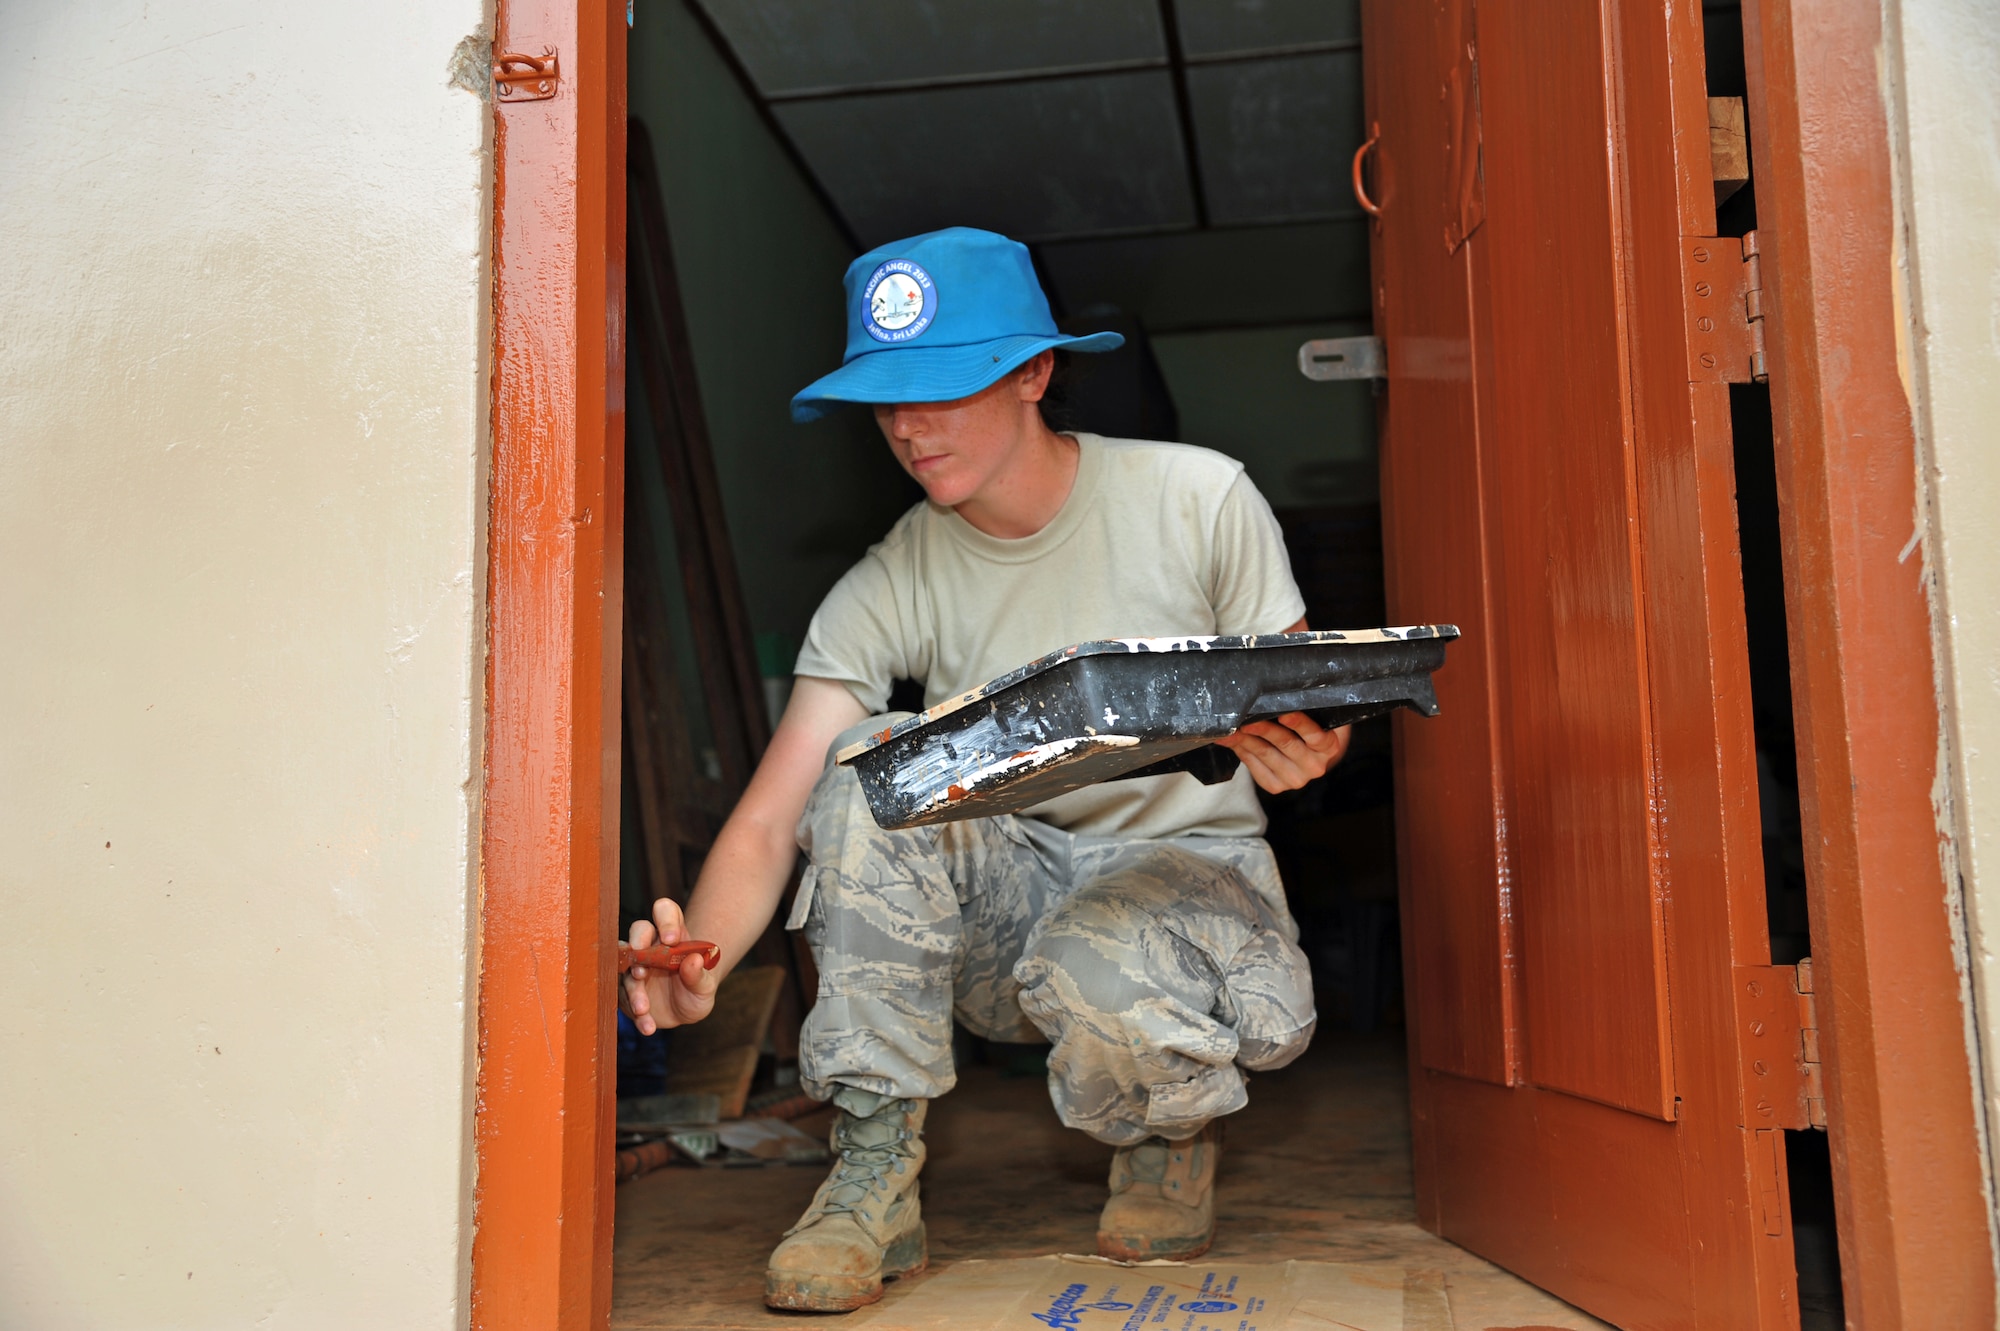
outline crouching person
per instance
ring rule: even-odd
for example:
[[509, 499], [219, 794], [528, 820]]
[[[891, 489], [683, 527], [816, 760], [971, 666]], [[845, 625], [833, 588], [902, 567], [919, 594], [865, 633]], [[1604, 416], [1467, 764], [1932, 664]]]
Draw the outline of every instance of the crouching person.
[[[714, 846], [683, 917], [670, 901], [631, 931], [635, 946], [693, 936], [721, 943], [725, 967], [745, 954], [775, 913], [798, 849], [810, 862], [787, 925], [805, 931], [821, 977], [801, 1038], [801, 1075], [806, 1091], [837, 1106], [831, 1174], [770, 1258], [765, 1297], [776, 1308], [842, 1312], [879, 1299], [883, 1281], [922, 1269], [927, 1259], [919, 1186], [928, 1103], [953, 1087], [952, 1021], [997, 1041], [1048, 1041], [1050, 1095], [1061, 1121], [1117, 1148], [1096, 1240], [1101, 1254], [1126, 1259], [1194, 1257], [1212, 1242], [1222, 1118], [1246, 1105], [1245, 1071], [1280, 1067], [1303, 1051], [1315, 1023], [1308, 972], [1284, 898], [1254, 789], [1297, 789], [1340, 761], [1348, 736], [1297, 714], [1253, 725], [1222, 741], [1243, 760], [1235, 780], [1208, 788], [1184, 773], [1098, 785], [1015, 814], [888, 832], [874, 823], [854, 774], [831, 761], [838, 748], [897, 719], [883, 712], [894, 679], [917, 679], [935, 704], [1067, 643], [1116, 637], [1272, 633], [1305, 627], [1276, 520], [1237, 462], [1200, 448], [1054, 431], [1041, 413], [1058, 353], [1111, 350], [1119, 335], [1059, 336], [1024, 248], [995, 234], [960, 228], [915, 237], [861, 256], [847, 272], [849, 334], [845, 364], [794, 398], [794, 418], [809, 421], [838, 403], [869, 403], [891, 450], [927, 495], [827, 595], [806, 638], [792, 700], [751, 783]], [[701, 1019], [721, 976], [690, 962], [680, 973], [629, 975], [621, 999], [644, 1031]]]

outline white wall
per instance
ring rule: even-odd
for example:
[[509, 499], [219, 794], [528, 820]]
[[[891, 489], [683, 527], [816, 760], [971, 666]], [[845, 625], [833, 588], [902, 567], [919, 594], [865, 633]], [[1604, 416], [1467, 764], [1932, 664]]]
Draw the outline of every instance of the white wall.
[[471, 979], [482, 675], [488, 107], [449, 80], [455, 49], [489, 24], [484, 0], [77, 2], [0, 4], [8, 87], [0, 102], [0, 1324], [10, 1328], [441, 1327], [464, 1324], [469, 1263]]
[[2000, 26], [1991, 0], [1887, 0], [1891, 45], [1883, 58], [1897, 159], [1903, 270], [1910, 328], [1903, 368], [1918, 421], [1927, 512], [1919, 515], [1925, 569], [1932, 575], [1947, 779], [1938, 793], [1941, 818], [1964, 890], [1975, 1030], [1989, 1142], [2000, 1121]]

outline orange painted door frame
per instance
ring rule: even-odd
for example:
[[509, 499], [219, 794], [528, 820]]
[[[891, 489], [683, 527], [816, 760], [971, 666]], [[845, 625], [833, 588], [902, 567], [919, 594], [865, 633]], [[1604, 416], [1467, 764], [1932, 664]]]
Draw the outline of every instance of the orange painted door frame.
[[605, 0], [500, 0], [494, 53], [557, 58], [551, 96], [496, 93], [492, 405], [485, 750], [480, 917], [477, 1156], [471, 1303], [473, 1327], [576, 1331], [609, 1324], [615, 1041], [610, 1013], [617, 873], [624, 398], [626, 31], [623, 9]]
[[1879, 63], [1886, 44], [1882, 6], [1870, 0], [1746, 0], [1743, 12], [1777, 458], [1787, 617], [1809, 900], [1847, 1321], [1870, 1331], [1995, 1325], [1995, 1286], [1964, 990], [1954, 961], [1953, 883], [1932, 801], [1940, 739], [1926, 571], [1911, 538], [1919, 523], [1918, 454], [1911, 406], [1899, 368], [1898, 330], [1908, 311], [1896, 297], [1897, 225], [1887, 108]]
[[[1875, 73], [1883, 36], [1878, 5], [1745, 0], [1752, 140], [1759, 168], [1793, 672], [1843, 1260], [1853, 1324], [1876, 1328], [1991, 1325], [1994, 1294], [1972, 1080], [1931, 791], [1938, 724], [1923, 570], [1900, 557], [1916, 510], [1914, 431], [1895, 356], [1894, 211], [1885, 109]], [[558, 56], [554, 97], [496, 105], [494, 357], [479, 1004], [478, 1174], [472, 1280], [473, 1325], [482, 1328], [603, 1327], [610, 1308], [612, 1046], [610, 968], [616, 871], [623, 398], [625, 23], [607, 0], [501, 0], [495, 51]]]

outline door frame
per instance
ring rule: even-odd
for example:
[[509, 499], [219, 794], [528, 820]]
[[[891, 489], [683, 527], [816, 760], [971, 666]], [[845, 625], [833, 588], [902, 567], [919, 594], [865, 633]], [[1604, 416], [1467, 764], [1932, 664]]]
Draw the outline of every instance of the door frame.
[[[1929, 603], [1921, 570], [1902, 558], [1917, 507], [1915, 427], [1897, 368], [1896, 218], [1887, 119], [1875, 63], [1885, 37], [1879, 5], [1744, 0], [1751, 136], [1756, 160], [1803, 821], [1844, 1283], [1852, 1320], [1871, 1328], [1991, 1324], [1995, 1292], [1965, 985], [1953, 962], [1957, 925], [1932, 795], [1939, 751], [1905, 736], [1940, 736]], [[479, 936], [477, 1162], [469, 1286], [474, 1327], [581, 1330], [608, 1325], [611, 1289], [613, 1042], [611, 966], [617, 883], [623, 460], [625, 16], [608, 0], [499, 0], [494, 50], [559, 55], [552, 98], [495, 107], [492, 410]]]
[[604, 0], [499, 0], [493, 52], [540, 56], [552, 48], [558, 63], [547, 98], [494, 97], [493, 352], [487, 586], [488, 622], [480, 890], [476, 1168], [469, 1296], [473, 1327], [576, 1331], [607, 1326], [610, 1312], [615, 1072], [612, 959], [616, 930], [623, 545], [626, 43], [625, 7]]
[[1966, 981], [1956, 964], [1963, 928], [1945, 818], [1932, 802], [1943, 753], [1930, 599], [1919, 541], [1918, 448], [1898, 351], [1909, 313], [1897, 285], [1899, 228], [1881, 59], [1887, 43], [1882, 6], [1868, 0], [1744, 0], [1749, 115], [1764, 287], [1805, 862], [1844, 1293], [1849, 1324], [1874, 1328], [1993, 1325], [1996, 1287]]

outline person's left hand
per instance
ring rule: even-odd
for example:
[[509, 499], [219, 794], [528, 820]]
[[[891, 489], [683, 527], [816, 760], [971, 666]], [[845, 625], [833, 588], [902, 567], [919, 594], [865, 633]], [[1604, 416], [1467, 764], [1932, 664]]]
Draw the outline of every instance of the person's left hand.
[[1324, 729], [1303, 712], [1291, 712], [1273, 721], [1256, 721], [1215, 742], [1235, 752], [1261, 789], [1273, 793], [1301, 788], [1341, 762], [1349, 744], [1351, 726]]

